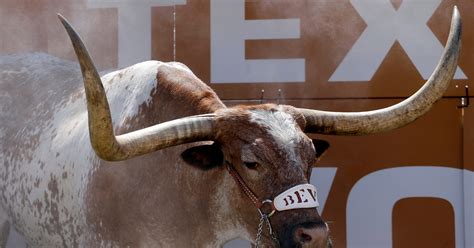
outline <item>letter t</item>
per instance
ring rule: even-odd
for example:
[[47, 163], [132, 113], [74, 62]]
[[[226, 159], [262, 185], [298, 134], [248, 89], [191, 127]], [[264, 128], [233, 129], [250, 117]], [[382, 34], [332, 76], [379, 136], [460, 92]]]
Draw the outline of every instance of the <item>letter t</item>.
[[160, 6], [165, 6], [182, 5], [186, 4], [186, 0], [87, 0], [87, 7], [92, 8], [118, 8], [118, 67], [124, 67], [139, 62], [151, 59], [151, 7]]

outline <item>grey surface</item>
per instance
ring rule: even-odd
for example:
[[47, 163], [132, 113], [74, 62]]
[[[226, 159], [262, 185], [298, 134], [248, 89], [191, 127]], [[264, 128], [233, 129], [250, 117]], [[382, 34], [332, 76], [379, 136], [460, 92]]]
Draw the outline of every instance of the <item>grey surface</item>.
[[[26, 243], [24, 239], [15, 229], [11, 229], [6, 248], [25, 248], [27, 247]], [[225, 248], [247, 248], [251, 246], [249, 241], [244, 240], [240, 239], [236, 239], [227, 243], [224, 247]]]
[[11, 228], [10, 231], [10, 235], [9, 235], [7, 243], [6, 248], [25, 248], [27, 247], [26, 242], [22, 235], [17, 232], [14, 228]]
[[249, 241], [244, 240], [240, 239], [236, 239], [229, 242], [223, 247], [226, 248], [247, 248], [251, 247], [251, 245]]

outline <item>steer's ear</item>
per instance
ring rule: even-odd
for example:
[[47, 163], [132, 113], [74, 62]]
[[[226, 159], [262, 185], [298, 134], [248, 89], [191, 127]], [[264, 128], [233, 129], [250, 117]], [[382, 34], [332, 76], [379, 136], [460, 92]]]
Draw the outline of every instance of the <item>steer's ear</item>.
[[318, 161], [323, 155], [324, 155], [326, 151], [330, 146], [330, 144], [326, 141], [324, 140], [314, 139], [312, 140], [316, 151], [316, 157]]
[[197, 167], [201, 169], [206, 170], [213, 168], [222, 164], [223, 162], [223, 154], [219, 146], [215, 144], [210, 145], [203, 145], [190, 148], [184, 151], [181, 155], [182, 159], [187, 163], [193, 166]]

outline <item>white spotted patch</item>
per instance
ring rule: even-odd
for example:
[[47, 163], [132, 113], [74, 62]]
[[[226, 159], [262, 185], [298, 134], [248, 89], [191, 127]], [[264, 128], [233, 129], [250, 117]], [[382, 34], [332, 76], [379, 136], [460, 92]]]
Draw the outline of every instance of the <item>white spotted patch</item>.
[[287, 152], [286, 156], [288, 157], [289, 161], [298, 161], [297, 155], [295, 149], [291, 149], [295, 145], [300, 143], [302, 136], [297, 124], [292, 116], [284, 111], [280, 108], [276, 111], [270, 111], [258, 109], [252, 111], [250, 121], [258, 125], [263, 127], [267, 127], [268, 132], [280, 146], [281, 149]]
[[269, 127], [268, 129], [271, 135], [278, 141], [282, 143], [292, 143], [296, 142], [300, 140], [300, 130], [297, 129], [297, 124], [292, 116], [281, 109], [277, 111], [269, 111], [257, 109], [252, 112], [250, 121], [256, 123], [261, 126]]
[[109, 73], [102, 77], [103, 84], [106, 91], [112, 116], [112, 119], [116, 126], [127, 117], [137, 116], [141, 104], [145, 103], [149, 104], [151, 100], [150, 97], [152, 91], [157, 85], [157, 81], [156, 76], [158, 71], [158, 67], [164, 63], [155, 61], [146, 61], [121, 70]]
[[229, 189], [235, 186], [234, 182], [230, 175], [226, 175], [229, 176], [216, 184], [221, 186], [217, 188], [215, 193], [212, 198], [212, 204], [211, 209], [214, 209], [216, 212], [214, 216], [215, 220], [211, 223], [215, 226], [211, 229], [216, 230], [214, 241], [210, 243], [209, 247], [219, 247], [223, 244], [234, 239], [239, 238], [250, 240], [251, 236], [245, 228], [243, 223], [235, 223], [235, 216], [228, 216], [232, 214], [236, 211], [232, 209], [237, 206], [231, 206], [231, 203], [229, 195]]
[[[87, 237], [95, 237], [94, 233], [88, 233], [86, 220], [85, 203], [87, 187], [90, 177], [99, 164], [99, 160], [92, 149], [89, 140], [86, 104], [81, 77], [76, 73], [77, 86], [73, 95], [65, 95], [55, 99], [46, 97], [33, 108], [29, 122], [34, 123], [34, 128], [25, 128], [22, 122], [13, 127], [0, 126], [0, 143], [9, 149], [10, 153], [0, 154], [0, 160], [4, 165], [0, 170], [2, 197], [2, 206], [9, 214], [10, 220], [27, 239], [29, 244], [35, 247], [84, 247]], [[138, 114], [138, 107], [144, 103], [149, 103], [151, 93], [156, 86], [156, 73], [161, 62], [151, 61], [138, 64], [120, 71], [107, 74], [103, 77], [104, 87], [107, 93], [115, 128], [128, 117], [132, 118]], [[54, 85], [64, 83], [56, 81], [64, 72], [78, 71], [79, 67], [75, 63], [55, 61], [49, 65], [51, 56], [42, 55], [30, 68], [18, 70], [20, 74], [31, 77], [21, 87], [31, 87], [39, 83], [36, 78], [42, 78], [49, 81], [51, 94], [46, 91], [46, 95], [57, 96]], [[12, 133], [14, 138], [7, 143], [3, 142], [6, 132]], [[53, 108], [43, 109], [43, 102], [48, 102]], [[7, 110], [10, 115], [16, 114], [10, 110]], [[45, 119], [35, 119], [37, 115]], [[0, 104], [0, 110], [5, 111]], [[121, 78], [117, 75], [122, 72]], [[51, 116], [48, 120], [45, 116]]]

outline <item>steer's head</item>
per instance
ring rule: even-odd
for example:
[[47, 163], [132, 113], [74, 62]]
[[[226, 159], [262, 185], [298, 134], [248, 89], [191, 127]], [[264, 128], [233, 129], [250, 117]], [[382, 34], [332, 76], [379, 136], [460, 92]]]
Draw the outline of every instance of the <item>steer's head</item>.
[[[460, 44], [461, 27], [459, 13], [455, 7], [447, 44], [438, 66], [423, 87], [410, 97], [396, 105], [373, 111], [344, 113], [313, 110], [276, 105], [262, 105], [251, 107], [222, 108], [214, 113], [187, 117], [159, 124], [140, 130], [118, 136], [114, 135], [110, 111], [101, 80], [89, 55], [78, 35], [66, 21], [62, 19], [72, 41], [81, 66], [88, 104], [89, 129], [92, 146], [98, 155], [105, 160], [124, 160], [171, 146], [198, 141], [214, 141], [214, 145], [194, 147], [183, 153], [183, 158], [189, 163], [204, 169], [216, 166], [226, 166], [237, 184], [245, 194], [241, 192], [239, 204], [252, 204], [266, 214], [270, 214], [275, 207], [278, 211], [269, 218], [281, 246], [287, 247], [330, 247], [327, 228], [315, 209], [316, 202], [310, 200], [314, 194], [308, 192], [315, 189], [308, 185], [311, 167], [328, 146], [324, 141], [313, 141], [307, 137], [305, 133], [341, 135], [365, 135], [389, 131], [403, 126], [413, 121], [428, 111], [434, 103], [443, 95], [456, 70]], [[299, 197], [307, 199], [309, 204], [294, 204], [288, 197], [286, 203], [290, 208], [282, 207], [281, 192], [285, 193], [289, 189], [300, 192]], [[253, 223], [260, 216], [253, 211], [246, 214], [244, 218], [247, 223]], [[262, 204], [262, 200], [274, 200], [273, 205], [269, 203]], [[265, 244], [272, 244], [267, 236]], [[251, 234], [255, 230], [248, 230]]]
[[[250, 234], [256, 235], [260, 217], [258, 209], [267, 214], [273, 212], [273, 201], [279, 194], [299, 185], [305, 185], [309, 183], [312, 167], [329, 146], [327, 142], [320, 140], [312, 140], [302, 131], [306, 125], [305, 118], [294, 108], [290, 106], [272, 105], [261, 105], [249, 107], [235, 107], [217, 112], [215, 125], [216, 135], [214, 144], [193, 147], [184, 152], [182, 156], [189, 164], [205, 169], [220, 166], [225, 166], [240, 189], [236, 192], [230, 192], [241, 209], [247, 209], [249, 213], [235, 213], [245, 219]], [[285, 247], [297, 247], [301, 245], [309, 247], [325, 247], [329, 246], [328, 232], [327, 227], [318, 214], [314, 204], [309, 207], [280, 211], [276, 210], [269, 220], [279, 243]], [[311, 188], [302, 188], [283, 196], [280, 202], [292, 208], [296, 208], [301, 204], [316, 203], [316, 196]], [[268, 235], [267, 226], [264, 227], [262, 244], [274, 244]], [[259, 206], [264, 200], [271, 201]], [[247, 189], [254, 193], [245, 193]]]

